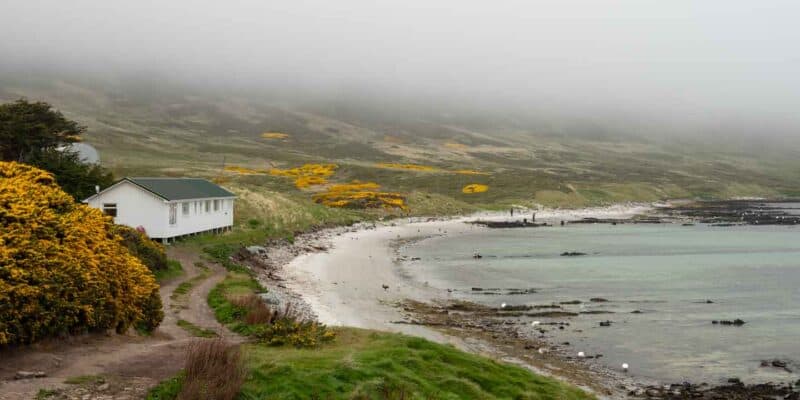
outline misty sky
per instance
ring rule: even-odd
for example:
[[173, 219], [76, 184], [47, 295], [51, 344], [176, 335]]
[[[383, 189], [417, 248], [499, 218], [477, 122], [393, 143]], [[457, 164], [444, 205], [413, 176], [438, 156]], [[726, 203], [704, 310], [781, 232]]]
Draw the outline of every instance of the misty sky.
[[611, 109], [632, 114], [659, 114], [667, 120], [715, 120], [733, 118], [738, 120], [767, 121], [799, 136], [800, 65], [800, 0], [619, 0], [485, 1], [464, 0], [218, 1], [0, 0], [0, 62], [16, 67], [30, 63], [58, 67], [114, 71], [154, 71], [199, 82], [292, 86], [325, 90], [369, 89], [376, 93], [448, 98], [478, 98], [489, 104], [524, 104], [528, 102], [589, 112]]

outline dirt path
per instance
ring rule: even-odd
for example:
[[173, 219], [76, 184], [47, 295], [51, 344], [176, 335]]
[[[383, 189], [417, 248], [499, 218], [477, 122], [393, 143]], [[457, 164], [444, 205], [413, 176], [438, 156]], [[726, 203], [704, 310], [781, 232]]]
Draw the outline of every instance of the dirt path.
[[[209, 291], [225, 277], [226, 271], [221, 266], [202, 261], [195, 250], [185, 246], [168, 247], [168, 256], [181, 262], [185, 272], [183, 276], [163, 283], [159, 292], [164, 306], [165, 317], [159, 328], [149, 338], [134, 334], [118, 335], [95, 334], [72, 338], [67, 341], [52, 341], [13, 351], [0, 352], [0, 400], [34, 399], [39, 390], [59, 390], [61, 394], [52, 398], [100, 399], [132, 399], [143, 398], [148, 388], [178, 372], [182, 368], [186, 346], [195, 338], [177, 324], [179, 320], [185, 320], [200, 328], [212, 330], [229, 341], [238, 342], [244, 340], [217, 322], [206, 300]], [[14, 380], [17, 371], [43, 371], [47, 376], [43, 378]], [[194, 285], [188, 293], [181, 295], [174, 292], [182, 282], [193, 281]], [[83, 376], [88, 377], [83, 385], [65, 384], [65, 380]], [[197, 267], [201, 262], [206, 268]], [[95, 376], [103, 376], [99, 381]]]

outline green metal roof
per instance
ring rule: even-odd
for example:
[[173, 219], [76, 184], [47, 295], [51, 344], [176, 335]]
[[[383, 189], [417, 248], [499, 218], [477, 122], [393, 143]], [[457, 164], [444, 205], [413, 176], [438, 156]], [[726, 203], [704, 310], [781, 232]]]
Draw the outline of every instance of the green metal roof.
[[129, 177], [124, 179], [152, 193], [169, 201], [208, 198], [235, 197], [234, 194], [207, 180], [199, 178], [158, 178], [136, 177]]

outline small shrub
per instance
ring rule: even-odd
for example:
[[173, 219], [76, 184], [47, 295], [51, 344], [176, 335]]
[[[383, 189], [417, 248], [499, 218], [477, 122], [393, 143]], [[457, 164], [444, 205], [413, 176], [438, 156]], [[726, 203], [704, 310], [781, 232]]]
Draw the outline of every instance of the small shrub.
[[147, 299], [142, 303], [142, 315], [135, 323], [135, 327], [137, 331], [145, 333], [151, 333], [157, 328], [162, 321], [164, 317], [163, 307], [160, 296], [158, 291], [153, 291]]
[[315, 347], [323, 343], [331, 341], [336, 337], [335, 333], [327, 328], [326, 326], [315, 321], [300, 321], [287, 318], [283, 318], [278, 320], [271, 324], [266, 324], [258, 325], [258, 329], [253, 333], [256, 337], [268, 345], [273, 346], [291, 345], [300, 348], [304, 348]]
[[152, 240], [142, 231], [130, 227], [119, 225], [114, 225], [112, 231], [122, 238], [122, 244], [126, 246], [131, 254], [141, 260], [144, 265], [154, 272], [168, 269], [168, 261], [164, 247], [160, 244]]
[[249, 227], [254, 229], [261, 225], [261, 221], [257, 219], [249, 219], [247, 223]]
[[178, 400], [233, 400], [239, 392], [245, 378], [245, 373], [239, 348], [230, 345], [222, 339], [199, 340], [190, 344], [184, 370], [184, 378], [180, 392], [177, 396]]

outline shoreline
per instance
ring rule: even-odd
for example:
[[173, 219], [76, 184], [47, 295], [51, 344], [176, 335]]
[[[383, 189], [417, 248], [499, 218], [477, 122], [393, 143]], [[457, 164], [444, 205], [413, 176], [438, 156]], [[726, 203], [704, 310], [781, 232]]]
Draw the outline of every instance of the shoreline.
[[[327, 325], [356, 327], [407, 334], [450, 345], [464, 351], [519, 365], [541, 375], [553, 377], [584, 389], [600, 398], [646, 397], [673, 398], [704, 392], [711, 394], [726, 394], [731, 398], [761, 398], [747, 396], [751, 388], [736, 382], [726, 384], [668, 385], [649, 378], [629, 375], [604, 366], [600, 363], [572, 357], [570, 350], [544, 339], [519, 336], [515, 327], [467, 318], [453, 322], [453, 318], [440, 316], [449, 314], [446, 302], [449, 293], [403, 275], [401, 248], [428, 239], [462, 234], [485, 228], [465, 223], [476, 220], [499, 221], [512, 219], [507, 213], [485, 212], [465, 216], [442, 218], [411, 218], [326, 229], [297, 236], [294, 243], [280, 242], [269, 245], [258, 263], [267, 273], [259, 272], [259, 281], [272, 292], [294, 304], [302, 304], [307, 318], [314, 318]], [[608, 207], [571, 210], [531, 210], [515, 213], [514, 220], [525, 218], [535, 211], [537, 220], [556, 225], [562, 220], [570, 221], [584, 218], [621, 219], [659, 211], [659, 205], [628, 204]]]
[[[346, 326], [400, 333], [421, 337], [439, 343], [452, 345], [461, 350], [520, 365], [538, 374], [557, 378], [591, 392], [600, 398], [626, 393], [633, 388], [628, 378], [610, 376], [608, 372], [572, 363], [557, 353], [552, 353], [538, 362], [515, 356], [516, 349], [505, 348], [491, 337], [409, 323], [409, 315], [402, 305], [409, 300], [428, 303], [446, 298], [447, 292], [400, 275], [398, 252], [401, 246], [431, 238], [456, 235], [484, 228], [465, 223], [476, 219], [498, 221], [511, 218], [508, 213], [483, 212], [465, 216], [434, 218], [410, 218], [327, 229], [296, 236], [294, 243], [279, 240], [267, 246], [264, 253], [255, 257], [259, 281], [280, 299], [301, 305], [304, 315], [329, 326]], [[653, 210], [651, 205], [630, 204], [604, 207], [568, 210], [529, 210], [514, 214], [515, 219], [536, 211], [536, 220], [557, 223], [563, 220], [576, 220], [587, 217], [604, 218], [627, 218]]]

